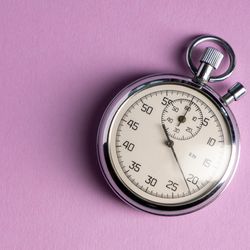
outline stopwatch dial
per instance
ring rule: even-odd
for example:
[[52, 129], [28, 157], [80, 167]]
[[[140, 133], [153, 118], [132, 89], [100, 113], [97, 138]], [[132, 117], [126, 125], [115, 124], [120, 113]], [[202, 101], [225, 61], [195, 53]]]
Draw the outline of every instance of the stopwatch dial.
[[201, 92], [189, 87], [172, 84], [166, 84], [148, 88], [129, 97], [117, 111], [112, 121], [109, 132], [109, 153], [115, 174], [126, 188], [131, 192], [143, 200], [154, 203], [175, 205], [188, 203], [210, 192], [220, 181], [227, 170], [231, 155], [232, 146], [228, 126], [221, 112], [213, 102]]
[[167, 106], [163, 110], [161, 121], [166, 127], [170, 136], [173, 138], [180, 140], [184, 140], [189, 139], [193, 137], [198, 134], [202, 127], [203, 117], [201, 110], [198, 105], [194, 102], [195, 96], [191, 100], [187, 99], [177, 99], [173, 101], [168, 102]]

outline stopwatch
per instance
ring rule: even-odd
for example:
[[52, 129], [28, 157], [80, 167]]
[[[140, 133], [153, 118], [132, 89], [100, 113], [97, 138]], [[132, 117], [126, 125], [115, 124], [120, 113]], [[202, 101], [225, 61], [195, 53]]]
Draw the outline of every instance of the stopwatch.
[[[136, 208], [156, 215], [178, 215], [193, 212], [207, 205], [217, 197], [223, 191], [230, 181], [237, 167], [240, 152], [239, 141], [239, 130], [234, 116], [228, 105], [242, 96], [247, 92], [242, 84], [238, 82], [231, 87], [225, 95], [221, 96], [207, 84], [224, 80], [231, 74], [235, 67], [235, 55], [231, 46], [224, 40], [216, 36], [202, 35], [193, 40], [187, 49], [186, 56], [187, 63], [194, 77], [187, 77], [169, 74], [161, 74], [148, 76], [131, 83], [116, 95], [107, 108], [101, 120], [97, 137], [97, 153], [102, 172], [106, 180], [112, 189], [123, 201]], [[199, 67], [195, 66], [192, 57], [194, 49], [202, 42], [215, 43], [217, 47], [206, 47], [200, 61]], [[214, 70], [218, 69], [225, 53], [229, 56], [229, 66], [225, 73], [216, 76], [212, 74]], [[222, 48], [223, 52], [217, 48], [218, 46]]]

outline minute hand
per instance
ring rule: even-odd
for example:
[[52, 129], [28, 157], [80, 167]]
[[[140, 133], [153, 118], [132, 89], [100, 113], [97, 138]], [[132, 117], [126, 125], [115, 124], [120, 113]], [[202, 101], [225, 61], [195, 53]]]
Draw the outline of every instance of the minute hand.
[[170, 140], [165, 124], [162, 124], [163, 129], [165, 134], [167, 138], [167, 146], [169, 146], [170, 147], [179, 168], [182, 174], [184, 180], [188, 189], [189, 193], [190, 195], [191, 193], [191, 192], [187, 182], [183, 171], [181, 167], [175, 151], [173, 147], [173, 143], [174, 144], [172, 140]]

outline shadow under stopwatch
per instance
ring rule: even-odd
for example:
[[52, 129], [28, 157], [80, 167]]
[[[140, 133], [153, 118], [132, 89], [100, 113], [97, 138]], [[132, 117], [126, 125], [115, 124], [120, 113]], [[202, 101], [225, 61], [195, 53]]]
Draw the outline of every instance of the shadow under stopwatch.
[[100, 91], [93, 93], [92, 98], [87, 97], [93, 100], [91, 105], [88, 105], [88, 110], [84, 110], [88, 115], [86, 120], [86, 114], [81, 114], [81, 124], [82, 131], [78, 131], [80, 132], [79, 138], [81, 138], [79, 151], [81, 152], [82, 157], [84, 157], [83, 161], [88, 163], [88, 168], [85, 167], [83, 170], [84, 172], [88, 171], [88, 177], [92, 179], [92, 185], [94, 181], [94, 183], [101, 192], [103, 192], [110, 197], [120, 202], [120, 199], [114, 194], [109, 186], [106, 182], [102, 174], [98, 161], [96, 147], [97, 133], [100, 122], [102, 117], [105, 110], [108, 105], [118, 92], [132, 82], [144, 76], [149, 75], [146, 73], [142, 74], [138, 73], [126, 73], [116, 76], [110, 79], [102, 79], [103, 86], [106, 88], [101, 88]]

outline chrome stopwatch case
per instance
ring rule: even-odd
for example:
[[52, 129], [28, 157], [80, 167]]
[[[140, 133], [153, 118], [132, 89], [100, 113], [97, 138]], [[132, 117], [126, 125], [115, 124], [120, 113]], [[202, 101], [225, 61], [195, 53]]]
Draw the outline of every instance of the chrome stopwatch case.
[[[234, 117], [228, 106], [232, 101], [237, 100], [246, 92], [242, 84], [237, 83], [223, 96], [218, 95], [207, 83], [224, 80], [231, 74], [235, 66], [235, 58], [234, 53], [230, 45], [219, 37], [211, 36], [200, 36], [191, 43], [187, 50], [187, 62], [194, 75], [194, 78], [163, 74], [150, 76], [137, 80], [122, 90], [113, 100], [107, 108], [100, 123], [97, 141], [97, 148], [99, 161], [104, 177], [113, 190], [122, 200], [139, 209], [152, 213], [162, 215], [177, 215], [192, 212], [205, 206], [216, 198], [225, 188], [234, 174], [239, 158], [239, 131]], [[192, 51], [200, 43], [206, 41], [217, 43], [227, 51], [230, 59], [229, 69], [223, 74], [215, 77], [211, 76], [212, 71], [218, 68], [223, 57], [222, 53], [216, 49], [211, 47], [206, 48], [202, 57], [200, 66], [197, 70], [192, 61]]]

